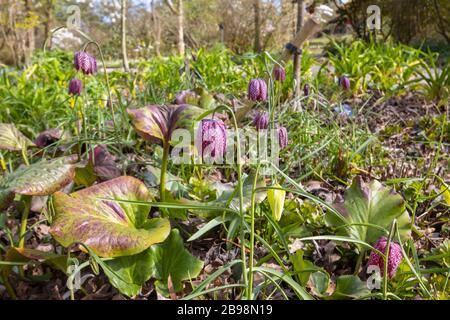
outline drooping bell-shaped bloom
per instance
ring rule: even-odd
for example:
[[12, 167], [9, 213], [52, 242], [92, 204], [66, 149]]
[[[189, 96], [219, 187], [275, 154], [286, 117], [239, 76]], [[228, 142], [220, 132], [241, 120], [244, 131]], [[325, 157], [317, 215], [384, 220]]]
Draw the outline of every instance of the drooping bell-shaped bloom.
[[225, 125], [221, 120], [209, 119], [203, 119], [200, 123], [197, 133], [197, 139], [196, 144], [200, 154], [203, 158], [207, 157], [218, 158], [222, 157], [226, 153], [227, 139], [227, 133]]
[[175, 104], [179, 105], [184, 104], [196, 104], [192, 102], [196, 102], [200, 97], [195, 91], [189, 90], [183, 90], [175, 94]]
[[288, 143], [288, 133], [286, 128], [284, 127], [280, 127], [277, 129], [278, 133], [278, 137], [280, 149], [281, 150], [287, 147]]
[[79, 51], [81, 52], [76, 52], [74, 55], [74, 66], [77, 71], [81, 71], [86, 75], [88, 75], [93, 74], [97, 72], [97, 62], [95, 58], [87, 53], [83, 51]]
[[267, 98], [267, 85], [264, 79], [253, 79], [249, 82], [248, 89], [248, 98], [253, 101], [265, 101]]
[[274, 70], [274, 79], [277, 81], [281, 81], [281, 82], [285, 80], [286, 78], [286, 74], [285, 70], [281, 67], [275, 67]]
[[269, 124], [269, 117], [267, 113], [268, 112], [258, 112], [255, 116], [253, 120], [253, 124], [258, 131], [267, 129]]
[[350, 82], [349, 78], [345, 77], [347, 76], [342, 76], [341, 78], [340, 76], [339, 82], [341, 86], [344, 90], [346, 90], [350, 89]]
[[[281, 218], [284, 207], [286, 192], [285, 190], [277, 189], [270, 189], [268, 190], [267, 191], [267, 196], [268, 200], [272, 213], [273, 218], [278, 222]], [[277, 188], [281, 188], [280, 184], [275, 184], [274, 187]]]
[[[388, 274], [389, 278], [394, 277], [396, 272], [399, 265], [402, 260], [402, 252], [401, 248], [399, 244], [395, 242], [390, 243], [388, 262]], [[381, 276], [384, 272], [384, 258], [374, 251], [373, 250], [370, 255], [368, 265], [374, 265], [380, 267]], [[376, 249], [383, 253], [386, 253], [387, 240], [384, 236], [380, 238], [374, 246]]]
[[310, 94], [310, 88], [309, 84], [305, 84], [303, 88], [304, 97], [305, 96], [309, 96]]
[[74, 78], [70, 80], [69, 85], [69, 94], [74, 95], [80, 95], [82, 90], [82, 82], [80, 79]]

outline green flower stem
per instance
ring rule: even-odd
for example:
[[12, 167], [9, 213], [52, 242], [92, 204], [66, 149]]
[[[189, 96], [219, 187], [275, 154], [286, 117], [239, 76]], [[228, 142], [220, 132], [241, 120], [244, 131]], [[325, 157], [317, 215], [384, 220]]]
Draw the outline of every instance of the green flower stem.
[[25, 147], [23, 147], [21, 151], [23, 160], [24, 160], [24, 163], [28, 166], [30, 165], [29, 162], [27, 154], [27, 148]]
[[[255, 203], [257, 183], [260, 166], [260, 163], [258, 162], [252, 187], [251, 202], [251, 220], [250, 239], [250, 243], [249, 266], [249, 282], [247, 292], [247, 299], [252, 301], [253, 293], [253, 270], [254, 260], [255, 226]], [[258, 137], [259, 139], [259, 132]]]
[[8, 276], [6, 272], [3, 272], [3, 274], [0, 274], [0, 278], [2, 279], [2, 282], [5, 287], [8, 294], [12, 300], [17, 300], [17, 297], [13, 288], [10, 283], [8, 279]]
[[18, 247], [20, 248], [24, 248], [25, 241], [25, 237], [27, 225], [28, 216], [30, 211], [31, 203], [31, 196], [26, 195], [22, 195], [22, 199], [24, 204], [24, 209], [22, 213], [20, 230], [19, 235], [19, 242]]
[[225, 105], [220, 105], [215, 109], [211, 112], [215, 112], [221, 109], [225, 109], [230, 114], [233, 119], [233, 125], [235, 129], [236, 135], [236, 141], [237, 145], [236, 148], [237, 168], [237, 172], [239, 200], [239, 211], [241, 220], [240, 227], [240, 235], [241, 249], [242, 263], [243, 283], [245, 288], [246, 294], [248, 290], [248, 281], [247, 268], [245, 248], [245, 231], [246, 227], [245, 218], [245, 214], [243, 208], [244, 197], [243, 194], [243, 182], [242, 173], [241, 152], [240, 140], [239, 129], [236, 117], [233, 111], [229, 106]]
[[84, 47], [84, 51], [89, 45], [90, 44], [95, 44], [95, 45], [99, 51], [102, 62], [106, 84], [107, 88], [108, 98], [111, 104], [112, 119], [114, 127], [116, 130], [115, 114], [112, 99], [111, 88], [107, 71], [104, 57], [103, 52], [99, 44], [95, 41], [89, 41]]
[[397, 222], [395, 218], [394, 220], [391, 227], [385, 250], [383, 277], [383, 299], [387, 301], [388, 281], [388, 269], [389, 255], [390, 245], [393, 237], [395, 233], [395, 229]]
[[363, 259], [365, 255], [366, 250], [363, 247], [360, 252], [358, 257], [356, 265], [354, 271], [354, 275], [357, 275], [359, 272]]
[[[163, 141], [163, 152], [161, 168], [160, 181], [160, 202], [165, 202], [165, 191], [166, 175], [168, 164], [169, 149], [170, 145], [167, 141]], [[165, 209], [161, 211], [165, 212]]]
[[228, 107], [227, 107], [233, 118], [233, 122], [236, 132], [236, 139], [237, 145], [236, 147], [237, 165], [238, 191], [239, 191], [239, 210], [241, 217], [240, 235], [241, 247], [242, 263], [243, 281], [247, 291], [249, 290], [248, 285], [247, 268], [246, 264], [245, 241], [245, 214], [243, 208], [243, 204], [244, 200], [243, 191], [242, 167], [241, 158], [241, 151], [240, 140], [239, 129], [235, 115], [233, 111]]

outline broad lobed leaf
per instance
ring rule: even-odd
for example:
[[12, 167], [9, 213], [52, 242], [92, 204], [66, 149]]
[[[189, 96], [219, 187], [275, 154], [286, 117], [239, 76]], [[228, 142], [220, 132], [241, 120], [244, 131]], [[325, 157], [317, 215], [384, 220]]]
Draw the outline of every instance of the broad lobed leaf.
[[153, 244], [164, 241], [170, 231], [170, 225], [168, 219], [147, 219], [149, 206], [110, 200], [106, 199], [151, 202], [151, 197], [148, 190], [140, 180], [127, 176], [122, 176], [68, 195], [59, 192], [54, 195], [54, 202], [56, 217], [50, 232], [58, 242], [67, 247], [75, 243], [83, 243], [88, 246], [98, 255], [102, 257], [113, 257], [133, 255], [142, 252]]

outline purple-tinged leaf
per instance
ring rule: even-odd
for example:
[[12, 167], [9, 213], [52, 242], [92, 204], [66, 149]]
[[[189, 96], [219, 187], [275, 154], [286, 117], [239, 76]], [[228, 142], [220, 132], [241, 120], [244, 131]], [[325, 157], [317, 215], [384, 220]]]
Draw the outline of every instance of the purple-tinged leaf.
[[56, 142], [61, 139], [62, 135], [62, 131], [60, 129], [52, 128], [54, 129], [49, 129], [42, 132], [37, 137], [34, 142], [36, 146], [40, 148], [44, 148]]
[[16, 128], [14, 124], [0, 123], [0, 149], [12, 151], [20, 151], [27, 148], [31, 146], [35, 146], [35, 144], [25, 136]]
[[121, 175], [121, 171], [115, 162], [116, 158], [108, 150], [106, 145], [97, 145], [94, 149], [93, 153], [90, 154], [90, 161], [93, 165], [94, 172], [100, 179], [104, 181], [119, 177]]
[[180, 127], [184, 126], [186, 120], [192, 118], [192, 111], [193, 111], [199, 108], [185, 104], [181, 105], [152, 105], [138, 109], [126, 109], [131, 118], [132, 124], [139, 135], [146, 140], [155, 143], [162, 144], [169, 141], [174, 130]]
[[22, 167], [0, 180], [0, 207], [6, 207], [16, 194], [35, 196], [45, 196], [50, 195], [71, 183], [74, 177], [75, 171], [75, 167], [74, 163], [78, 160], [76, 156], [62, 157], [49, 161], [45, 160], [26, 167]]
[[83, 243], [88, 246], [98, 255], [104, 257], [113, 257], [133, 255], [141, 252], [155, 243], [163, 242], [170, 232], [170, 225], [168, 219], [147, 219], [149, 211], [149, 206], [133, 203], [114, 201], [118, 200], [151, 202], [150, 194], [144, 183], [134, 177], [124, 176], [101, 183], [68, 195], [57, 192], [54, 197], [54, 202], [56, 217], [50, 231], [56, 240], [66, 247], [76, 243]]

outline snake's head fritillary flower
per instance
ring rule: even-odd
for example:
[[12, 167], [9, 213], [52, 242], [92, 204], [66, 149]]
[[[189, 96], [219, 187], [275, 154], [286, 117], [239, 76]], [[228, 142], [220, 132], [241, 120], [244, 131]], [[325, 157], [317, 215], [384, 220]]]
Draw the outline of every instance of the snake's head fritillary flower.
[[274, 70], [274, 79], [277, 81], [281, 81], [281, 82], [285, 80], [286, 78], [286, 74], [285, 70], [281, 67], [275, 67]]
[[[389, 278], [394, 277], [397, 270], [402, 260], [402, 252], [401, 248], [399, 244], [395, 242], [391, 242], [389, 250], [388, 267], [388, 274]], [[368, 265], [374, 265], [380, 267], [381, 276], [384, 272], [384, 258], [374, 251], [373, 250], [370, 255]], [[381, 252], [386, 253], [387, 240], [385, 236], [380, 237], [374, 247]]]
[[281, 150], [287, 147], [288, 143], [288, 133], [286, 128], [284, 127], [280, 127], [277, 129], [278, 133], [278, 137], [280, 149]]
[[79, 51], [81, 52], [76, 52], [74, 55], [74, 66], [77, 71], [81, 71], [86, 75], [88, 75], [93, 74], [97, 72], [97, 63], [96, 58], [83, 51]]
[[257, 113], [253, 120], [253, 124], [258, 131], [267, 129], [269, 124], [269, 117], [267, 113], [268, 112], [261, 112]]
[[304, 97], [305, 96], [309, 96], [310, 94], [310, 88], [309, 84], [305, 84], [303, 88]]
[[80, 95], [82, 90], [82, 82], [80, 79], [74, 78], [70, 80], [69, 87], [69, 94], [74, 95]]
[[193, 102], [199, 99], [200, 98], [198, 94], [194, 91], [190, 90], [183, 90], [175, 94], [175, 104], [180, 105], [188, 103], [188, 104]]
[[215, 159], [223, 157], [225, 155], [227, 143], [227, 133], [225, 125], [222, 120], [208, 119], [203, 119], [200, 123], [197, 133], [197, 147], [200, 153], [203, 158], [210, 157]]
[[249, 82], [248, 89], [248, 98], [253, 101], [265, 101], [267, 98], [267, 85], [264, 79], [253, 79]]
[[286, 191], [281, 189], [280, 185], [275, 183], [274, 187], [276, 188], [280, 188], [280, 189], [269, 189], [267, 192], [267, 196], [270, 207], [272, 211], [272, 215], [275, 220], [278, 221], [280, 220], [283, 212], [286, 194]]
[[344, 76], [342, 76], [341, 78], [340, 76], [339, 82], [343, 89], [346, 90], [350, 89], [350, 81], [348, 77]]

